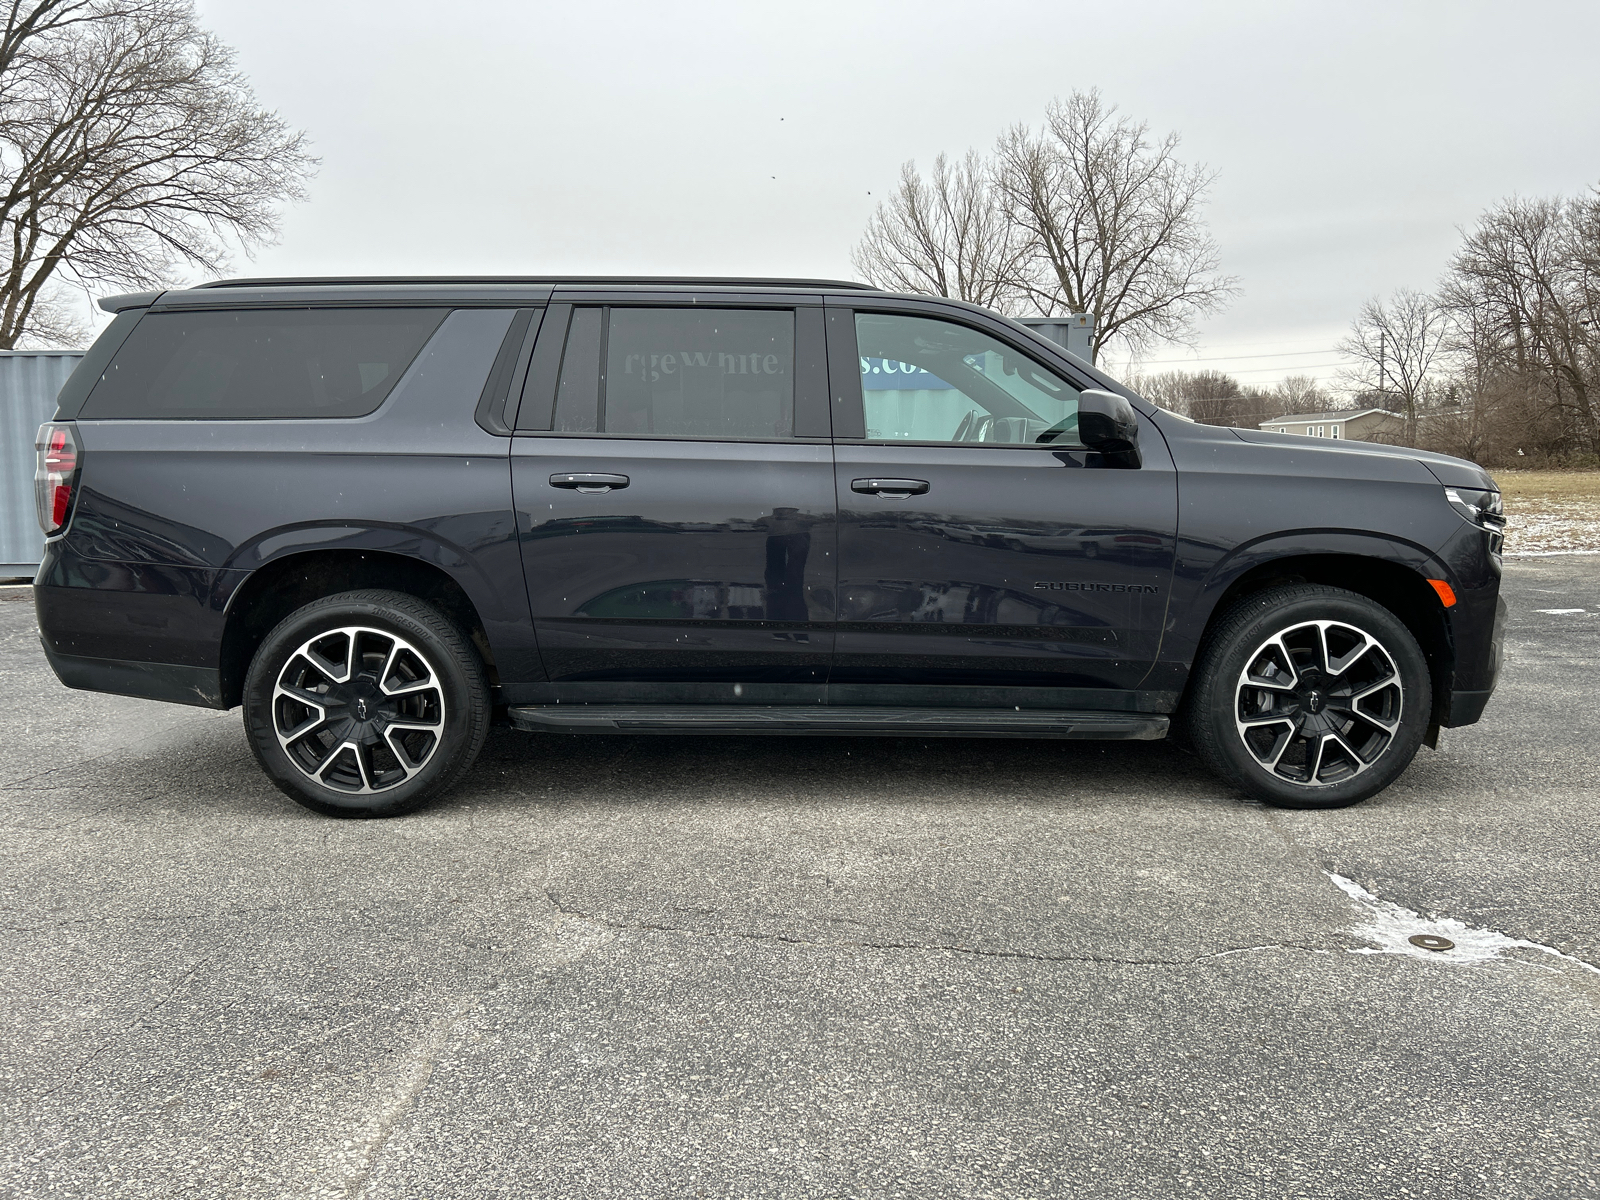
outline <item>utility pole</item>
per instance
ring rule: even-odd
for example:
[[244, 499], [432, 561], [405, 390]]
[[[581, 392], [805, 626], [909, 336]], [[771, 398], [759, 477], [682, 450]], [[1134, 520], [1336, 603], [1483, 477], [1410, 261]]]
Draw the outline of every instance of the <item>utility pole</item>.
[[1386, 397], [1387, 393], [1386, 378], [1386, 330], [1380, 327], [1380, 344], [1379, 367], [1380, 374], [1379, 383], [1380, 396]]

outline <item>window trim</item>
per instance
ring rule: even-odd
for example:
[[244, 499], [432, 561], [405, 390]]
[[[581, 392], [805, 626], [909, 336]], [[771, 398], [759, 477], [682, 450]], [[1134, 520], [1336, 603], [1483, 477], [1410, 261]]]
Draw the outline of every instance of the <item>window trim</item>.
[[517, 309], [493, 363], [474, 414], [476, 423], [487, 432], [495, 436], [511, 436], [515, 412], [509, 411], [511, 397], [518, 395], [518, 376], [525, 372], [545, 310], [529, 306]]
[[562, 355], [567, 337], [573, 305], [569, 303], [552, 303], [547, 308], [525, 369], [515, 407], [508, 404], [507, 423], [517, 435], [550, 430], [553, 421], [554, 407]]

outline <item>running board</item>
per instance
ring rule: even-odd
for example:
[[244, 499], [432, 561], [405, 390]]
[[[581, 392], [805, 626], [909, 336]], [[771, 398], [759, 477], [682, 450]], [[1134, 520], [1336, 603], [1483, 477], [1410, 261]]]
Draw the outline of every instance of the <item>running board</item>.
[[726, 706], [644, 706], [575, 704], [510, 706], [507, 714], [513, 727], [532, 732], [781, 735], [888, 735], [1136, 740], [1158, 740], [1168, 735], [1168, 716], [1096, 711], [991, 709], [946, 709], [827, 706]]

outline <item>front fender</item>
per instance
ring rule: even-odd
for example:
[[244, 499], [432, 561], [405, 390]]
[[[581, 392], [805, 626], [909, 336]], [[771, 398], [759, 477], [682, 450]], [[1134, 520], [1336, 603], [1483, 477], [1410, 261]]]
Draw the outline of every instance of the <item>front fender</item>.
[[1197, 611], [1191, 615], [1203, 629], [1209, 622], [1217, 602], [1235, 582], [1247, 573], [1272, 562], [1307, 556], [1336, 556], [1350, 558], [1350, 570], [1359, 572], [1363, 561], [1377, 560], [1405, 567], [1417, 573], [1419, 580], [1442, 579], [1453, 582], [1453, 574], [1441, 559], [1421, 545], [1396, 537], [1345, 529], [1308, 529], [1277, 532], [1244, 542], [1219, 556], [1203, 577], [1192, 605]]
[[1286, 576], [1300, 575], [1360, 592], [1369, 592], [1360, 573], [1382, 563], [1387, 570], [1402, 569], [1423, 588], [1427, 579], [1443, 579], [1454, 584], [1456, 576], [1439, 556], [1406, 539], [1363, 531], [1316, 528], [1277, 531], [1228, 547], [1200, 544], [1180, 538], [1178, 567], [1159, 661], [1145, 686], [1182, 690], [1207, 630], [1230, 589], [1249, 573], [1281, 564]]

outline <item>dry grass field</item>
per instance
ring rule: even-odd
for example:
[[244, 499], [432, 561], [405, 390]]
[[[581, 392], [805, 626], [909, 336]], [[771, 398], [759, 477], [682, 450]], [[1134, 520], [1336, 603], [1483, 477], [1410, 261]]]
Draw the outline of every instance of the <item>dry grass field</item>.
[[1508, 517], [1506, 551], [1508, 555], [1584, 551], [1600, 553], [1600, 471], [1552, 471], [1498, 470], [1491, 472], [1501, 488]]

